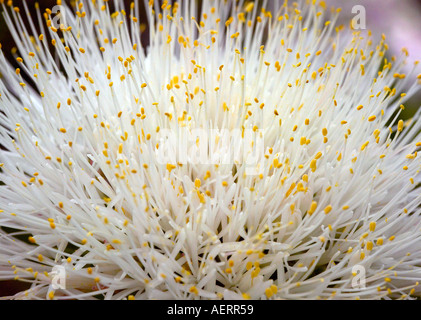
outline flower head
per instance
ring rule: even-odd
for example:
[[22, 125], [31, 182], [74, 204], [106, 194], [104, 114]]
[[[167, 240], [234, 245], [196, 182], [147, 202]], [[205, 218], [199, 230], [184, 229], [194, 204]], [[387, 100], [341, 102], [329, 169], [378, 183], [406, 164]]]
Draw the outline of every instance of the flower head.
[[[73, 8], [61, 4], [61, 21], [48, 9], [43, 18], [38, 10], [39, 35], [32, 21], [29, 30], [23, 23], [18, 10], [3, 5], [6, 21], [17, 46], [16, 57], [19, 68], [15, 70], [0, 51], [1, 163], [0, 181], [0, 279], [15, 279], [31, 282], [31, 288], [13, 298], [68, 299], [102, 298], [107, 299], [211, 299], [408, 298], [416, 296], [421, 275], [421, 196], [418, 188], [420, 163], [417, 153], [421, 144], [419, 113], [407, 123], [398, 118], [406, 100], [418, 87], [416, 82], [403, 94], [406, 77], [401, 71], [406, 56], [385, 59], [387, 45], [384, 38], [377, 43], [361, 32], [352, 32], [334, 24], [340, 10], [329, 11], [322, 2], [272, 3], [270, 9], [257, 2], [206, 0], [198, 7], [195, 1], [146, 3], [149, 45], [142, 45], [141, 34], [147, 22], [139, 19], [140, 4], [136, 1], [126, 10], [116, 1], [112, 10], [107, 1], [76, 1]], [[58, 289], [54, 286], [57, 266], [64, 270], [66, 285]]]

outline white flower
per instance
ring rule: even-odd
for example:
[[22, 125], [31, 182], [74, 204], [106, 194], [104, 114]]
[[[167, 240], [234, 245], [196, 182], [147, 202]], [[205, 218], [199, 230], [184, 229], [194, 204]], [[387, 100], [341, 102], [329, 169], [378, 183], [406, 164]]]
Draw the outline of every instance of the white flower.
[[[270, 12], [259, 2], [207, 0], [198, 8], [195, 1], [147, 3], [149, 46], [141, 46], [141, 32], [146, 22], [137, 19], [141, 5], [136, 2], [124, 11], [117, 0], [112, 11], [104, 0], [77, 2], [74, 9], [61, 6], [61, 22], [48, 10], [46, 26], [38, 10], [40, 36], [32, 22], [27, 30], [18, 11], [4, 6], [6, 21], [17, 47], [19, 69], [15, 70], [0, 52], [1, 163], [0, 210], [0, 280], [15, 279], [31, 282], [31, 289], [8, 298], [25, 299], [200, 299], [300, 299], [409, 298], [418, 296], [421, 276], [421, 198], [419, 184], [420, 110], [411, 121], [398, 120], [405, 101], [419, 86], [415, 82], [405, 94], [401, 93], [407, 78], [400, 71], [405, 62], [405, 53], [391, 61], [385, 58], [386, 39], [374, 44], [364, 32], [353, 33], [335, 24], [339, 10], [331, 12], [322, 4], [273, 2]], [[57, 265], [64, 270], [66, 285], [57, 290]], [[235, 158], [222, 158], [238, 147], [242, 150]], [[242, 133], [230, 140], [225, 139], [223, 131]], [[258, 152], [252, 163], [249, 157], [252, 150]]]

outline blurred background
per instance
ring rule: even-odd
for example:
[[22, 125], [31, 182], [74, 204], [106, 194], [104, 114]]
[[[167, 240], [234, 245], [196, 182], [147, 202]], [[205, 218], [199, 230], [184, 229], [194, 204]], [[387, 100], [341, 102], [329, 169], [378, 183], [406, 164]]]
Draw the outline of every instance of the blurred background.
[[[389, 58], [393, 55], [399, 55], [403, 47], [407, 48], [409, 52], [408, 63], [408, 68], [412, 68], [412, 63], [417, 60], [421, 60], [421, 0], [325, 0], [327, 6], [342, 7], [339, 24], [349, 25], [350, 20], [356, 16], [355, 10], [353, 13], [353, 6], [360, 5], [364, 7], [366, 16], [366, 28], [372, 31], [374, 40], [380, 39], [382, 34], [386, 34], [386, 42], [389, 46]], [[3, 51], [11, 61], [11, 50], [15, 46], [4, 20], [2, 13], [0, 16], [0, 41]], [[14, 294], [27, 288], [27, 284], [13, 281], [0, 281], [0, 297]], [[14, 6], [18, 6], [22, 9], [22, 1], [26, 1], [27, 5], [33, 12], [32, 16], [35, 17], [35, 2], [38, 2], [42, 13], [47, 8], [51, 8], [56, 4], [56, 0], [14, 0]], [[421, 89], [420, 93], [412, 97], [405, 105], [405, 109], [402, 115], [404, 119], [410, 118], [421, 104]], [[119, 0], [128, 6], [132, 0]], [[140, 21], [144, 20], [141, 14]], [[420, 69], [415, 75], [421, 73]], [[202, 0], [191, 0], [200, 2]], [[272, 0], [275, 1], [285, 1], [283, 0]], [[147, 37], [142, 39], [147, 41]]]
[[[324, 0], [328, 6], [333, 6], [342, 8], [339, 22], [348, 25], [351, 20], [359, 14], [359, 11], [353, 11], [354, 7], [359, 5], [364, 7], [366, 16], [365, 20], [367, 29], [372, 31], [374, 43], [381, 38], [383, 33], [386, 37], [386, 42], [389, 46], [388, 59], [393, 55], [398, 56], [402, 53], [402, 48], [406, 48], [409, 53], [407, 67], [405, 71], [408, 72], [412, 69], [414, 61], [420, 60], [418, 71], [414, 75], [413, 80], [416, 81], [416, 76], [421, 73], [421, 0]], [[405, 109], [401, 115], [402, 118], [407, 119], [413, 116], [415, 112], [421, 105], [421, 85], [420, 91], [405, 103]]]

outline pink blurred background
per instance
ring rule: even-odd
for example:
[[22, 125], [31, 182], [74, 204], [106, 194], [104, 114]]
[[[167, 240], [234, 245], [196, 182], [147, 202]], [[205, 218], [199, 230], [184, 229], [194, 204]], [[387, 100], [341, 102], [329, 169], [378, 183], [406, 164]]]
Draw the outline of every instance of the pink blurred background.
[[[383, 33], [386, 37], [386, 42], [389, 46], [388, 59], [393, 55], [398, 56], [402, 53], [402, 48], [406, 48], [409, 52], [407, 68], [406, 72], [413, 68], [413, 63], [418, 60], [420, 61], [420, 67], [414, 75], [413, 80], [416, 81], [415, 76], [421, 73], [421, 0], [325, 0], [327, 5], [342, 8], [339, 22], [349, 26], [349, 21], [358, 15], [360, 11], [353, 11], [352, 8], [357, 5], [364, 6], [366, 15], [366, 28], [372, 32], [374, 40], [380, 39]], [[410, 118], [421, 105], [421, 91], [412, 97], [405, 105], [406, 108], [402, 114], [402, 118]]]

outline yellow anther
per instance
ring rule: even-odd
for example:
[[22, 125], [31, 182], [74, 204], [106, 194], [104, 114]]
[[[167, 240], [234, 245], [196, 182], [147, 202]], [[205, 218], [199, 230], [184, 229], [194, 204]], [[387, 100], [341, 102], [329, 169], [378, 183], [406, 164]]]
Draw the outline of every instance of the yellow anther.
[[330, 205], [328, 205], [324, 210], [325, 214], [327, 214], [332, 210], [332, 206]]
[[166, 165], [166, 169], [170, 172], [174, 169], [176, 168], [176, 166], [172, 164], [167, 163], [169, 164]]
[[271, 288], [266, 288], [265, 290], [265, 294], [267, 298], [271, 298], [273, 296], [273, 292], [272, 292]]
[[366, 150], [364, 149], [368, 146], [369, 142], [370, 141], [366, 141], [361, 147], [361, 151]]
[[195, 181], [195, 186], [196, 188], [200, 188], [201, 185], [201, 181], [198, 177]]
[[379, 246], [383, 244], [383, 238], [378, 238], [376, 242], [376, 246], [377, 245]]
[[403, 120], [399, 120], [398, 125], [398, 130], [399, 132], [403, 131], [404, 124]]
[[193, 287], [190, 287], [189, 292], [192, 293], [193, 293], [197, 295], [198, 294], [198, 290], [195, 286], [191, 286]]
[[260, 271], [260, 268], [258, 267], [254, 269], [251, 273], [251, 278], [255, 278], [259, 275]]
[[254, 3], [252, 2], [251, 2], [246, 5], [244, 10], [248, 13], [252, 11], [254, 7]]
[[312, 172], [315, 172], [317, 168], [317, 160], [315, 159], [313, 159], [310, 164], [310, 168]]
[[317, 208], [317, 203], [316, 201], [312, 201], [312, 202], [308, 211], [308, 214], [311, 215], [314, 213]]

